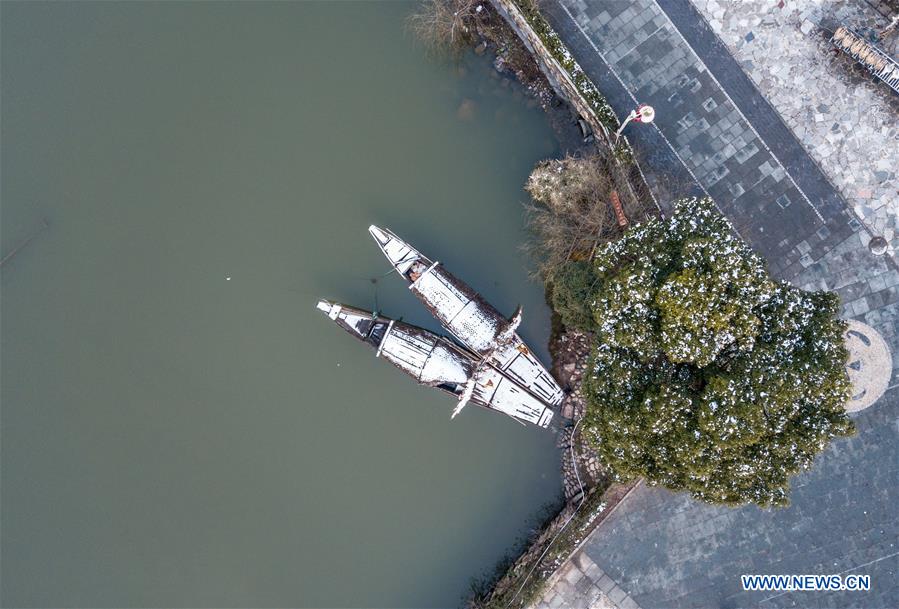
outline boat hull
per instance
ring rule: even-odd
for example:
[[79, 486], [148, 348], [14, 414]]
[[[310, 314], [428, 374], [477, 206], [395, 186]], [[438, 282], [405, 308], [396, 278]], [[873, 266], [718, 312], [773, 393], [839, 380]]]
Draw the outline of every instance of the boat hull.
[[369, 232], [396, 271], [408, 282], [409, 288], [437, 320], [461, 343], [541, 400], [553, 407], [560, 406], [565, 394], [556, 381], [515, 331], [517, 320], [510, 321], [471, 287], [445, 269], [440, 263], [431, 260], [387, 229], [371, 226]]
[[388, 361], [421, 384], [439, 389], [461, 401], [459, 409], [469, 400], [477, 405], [509, 415], [518, 420], [544, 427], [548, 426], [553, 417], [553, 410], [495, 369], [487, 365], [477, 356], [446, 338], [422, 328], [391, 319], [365, 310], [323, 300], [316, 307], [350, 334], [376, 350], [376, 356]]

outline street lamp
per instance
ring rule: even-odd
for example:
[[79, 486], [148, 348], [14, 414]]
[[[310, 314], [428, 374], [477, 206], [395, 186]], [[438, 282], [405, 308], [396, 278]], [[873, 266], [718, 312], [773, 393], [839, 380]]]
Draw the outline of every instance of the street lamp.
[[881, 256], [887, 252], [889, 244], [885, 238], [881, 236], [874, 236], [869, 243], [869, 248], [872, 253], [877, 256]]
[[630, 113], [623, 122], [616, 133], [616, 142], [627, 124], [632, 121], [643, 123], [651, 123], [654, 119], [655, 113], [654, 108], [646, 104], [640, 104], [636, 109], [630, 112]]

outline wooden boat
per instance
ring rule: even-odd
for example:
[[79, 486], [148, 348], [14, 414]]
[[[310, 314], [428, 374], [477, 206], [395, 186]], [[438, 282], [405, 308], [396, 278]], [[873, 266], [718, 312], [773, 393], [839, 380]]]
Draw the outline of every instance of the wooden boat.
[[316, 307], [350, 334], [376, 349], [376, 356], [385, 359], [413, 378], [420, 384], [436, 388], [459, 400], [452, 416], [456, 416], [469, 401], [495, 411], [501, 412], [520, 421], [547, 427], [555, 413], [540, 400], [479, 358], [448, 339], [425, 329], [361, 309], [321, 299]]
[[440, 263], [429, 259], [389, 230], [372, 225], [368, 230], [396, 271], [410, 284], [409, 288], [450, 333], [466, 347], [548, 405], [554, 407], [560, 404], [564, 396], [561, 388], [516, 332], [521, 319], [521, 307], [508, 320], [504, 316], [473, 289], [444, 269]]

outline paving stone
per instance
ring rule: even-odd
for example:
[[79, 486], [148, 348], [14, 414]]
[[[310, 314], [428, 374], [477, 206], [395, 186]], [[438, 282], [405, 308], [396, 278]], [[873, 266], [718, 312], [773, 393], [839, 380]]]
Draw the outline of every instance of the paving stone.
[[575, 586], [575, 591], [578, 597], [582, 597], [586, 595], [587, 592], [595, 587], [594, 583], [589, 579], [589, 578], [585, 577], [579, 580]]
[[566, 572], [562, 575], [571, 585], [575, 584], [584, 578], [584, 574], [573, 564], [569, 563]]
[[574, 561], [580, 568], [582, 572], [586, 572], [590, 567], [596, 567], [595, 562], [586, 554], [582, 552], [578, 552], [574, 557]]
[[608, 593], [609, 598], [616, 604], [620, 603], [628, 595], [625, 591], [616, 585]]
[[640, 607], [630, 596], [626, 596], [618, 605], [619, 609], [640, 609]]
[[[836, 69], [825, 53], [814, 57], [814, 84], [796, 76], [792, 49], [779, 54], [776, 38], [786, 27], [802, 38], [798, 6], [810, 14], [826, 9], [845, 19], [869, 9], [856, 2], [813, 3], [809, 0], [789, 1], [782, 12], [772, 3], [720, 3], [719, 32], [756, 85], [739, 72], [722, 76], [719, 68], [732, 59], [707, 29], [694, 27], [699, 20], [686, 0], [591, 0], [590, 4], [620, 15], [624, 5], [653, 13], [652, 22], [663, 27], [640, 44], [639, 57], [631, 53], [623, 88], [607, 63], [582, 41], [572, 52], [622, 117], [633, 107], [630, 91], [648, 92], [640, 99], [656, 106], [656, 128], [636, 127], [626, 134], [639, 150], [652, 151], [643, 167], [649, 181], [659, 186], [672, 176], [684, 180], [686, 192], [701, 192], [686, 168], [698, 168], [709, 160], [730, 171], [708, 190], [742, 236], [767, 259], [772, 273], [805, 289], [839, 289], [844, 296], [842, 316], [864, 320], [881, 333], [894, 355], [899, 353], [899, 276], [894, 258], [873, 256], [866, 246], [871, 235], [860, 222], [894, 240], [899, 229], [895, 206], [877, 203], [887, 190], [878, 190], [872, 171], [890, 171], [894, 194], [899, 132], [895, 119], [882, 115], [874, 84], [845, 83], [842, 75], [823, 77], [821, 72]], [[634, 602], [645, 607], [768, 607], [807, 606], [808, 595], [785, 595], [767, 600], [770, 594], [741, 591], [740, 573], [827, 573], [853, 570], [869, 574], [877, 584], [867, 593], [834, 592], [814, 597], [817, 607], [899, 607], [899, 549], [888, 544], [899, 537], [895, 508], [899, 503], [899, 427], [896, 423], [899, 393], [895, 387], [869, 408], [853, 415], [859, 435], [833, 441], [809, 470], [793, 477], [789, 508], [769, 510], [709, 506], [659, 488], [638, 487], [585, 542], [583, 551], [602, 569], [597, 588], [625, 599], [623, 584]], [[556, 0], [545, 5], [548, 17], [564, 40], [584, 40], [563, 8], [577, 14], [579, 5], [573, 0]], [[703, 131], [677, 145], [683, 164], [669, 149], [663, 133], [674, 146], [678, 120], [692, 113], [722, 133], [717, 138]], [[710, 71], [703, 68], [675, 34], [668, 20], [685, 25], [685, 38], [713, 37], [699, 53], [710, 52]], [[598, 32], [586, 31], [599, 50], [625, 42], [633, 27], [623, 19], [609, 42]], [[635, 61], [659, 64], [669, 59], [686, 67], [676, 74], [640, 69]], [[749, 118], [743, 119], [710, 74], [716, 70], [718, 79]], [[701, 106], [711, 97], [719, 104], [711, 114]], [[899, 384], [898, 357], [893, 358], [893, 385]], [[871, 129], [864, 110], [869, 107], [878, 129]], [[711, 2], [696, 0], [700, 10], [710, 11]], [[814, 208], [804, 199], [794, 182], [816, 203]], [[788, 129], [767, 102], [783, 113]], [[742, 25], [737, 13], [753, 17]], [[749, 31], [755, 33], [750, 44], [743, 39]], [[776, 202], [782, 195], [790, 200], [785, 206]], [[759, 73], [772, 82], [760, 85]], [[824, 115], [817, 124], [812, 114]]]
[[597, 585], [602, 591], [607, 593], [613, 589], [616, 585], [615, 581], [606, 574], [605, 573], [600, 580]]
[[870, 280], [869, 284], [872, 292], [877, 292], [886, 288], [886, 277], [882, 275], [878, 275]]
[[598, 583], [605, 573], [599, 566], [594, 563], [589, 567], [585, 571], [585, 575], [592, 581], [596, 584]]

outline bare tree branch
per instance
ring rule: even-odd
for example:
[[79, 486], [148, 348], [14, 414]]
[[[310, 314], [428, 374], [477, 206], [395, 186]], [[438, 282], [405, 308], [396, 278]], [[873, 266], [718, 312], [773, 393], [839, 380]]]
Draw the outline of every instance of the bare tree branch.
[[[555, 271], [570, 260], [584, 260], [589, 258], [597, 246], [622, 234], [609, 200], [611, 193], [615, 188], [615, 181], [606, 159], [596, 154], [584, 157], [567, 156], [560, 160], [549, 160], [538, 164], [529, 178], [525, 188], [532, 196], [533, 202], [526, 204], [527, 222], [534, 236], [525, 248], [536, 263], [536, 275], [551, 281]], [[646, 213], [641, 207], [629, 211], [639, 219]]]
[[407, 18], [407, 28], [435, 54], [456, 54], [460, 52], [474, 40], [476, 35], [475, 23], [477, 0], [423, 0], [417, 10]]

